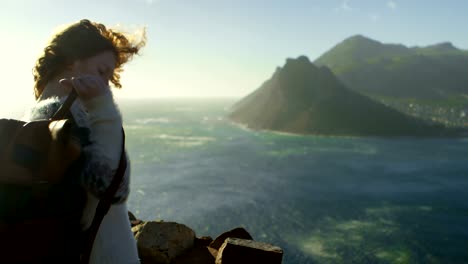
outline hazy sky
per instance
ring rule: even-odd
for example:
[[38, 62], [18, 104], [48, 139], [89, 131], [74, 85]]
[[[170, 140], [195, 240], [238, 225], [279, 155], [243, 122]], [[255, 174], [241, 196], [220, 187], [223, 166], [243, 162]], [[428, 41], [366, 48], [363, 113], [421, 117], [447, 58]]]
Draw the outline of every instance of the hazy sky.
[[449, 40], [457, 47], [468, 49], [468, 1], [388, 0], [243, 0], [99, 0], [87, 1], [29, 0], [2, 0], [0, 4], [0, 20], [2, 61], [0, 68], [2, 83], [0, 90], [0, 105], [5, 107], [12, 103], [32, 99], [32, 89], [33, 83], [31, 71], [35, 61], [52, 33], [58, 26], [86, 18], [112, 26], [119, 24], [129, 31], [146, 26], [148, 37], [148, 42], [140, 57], [136, 57], [126, 68], [122, 78], [124, 87], [118, 97], [160, 97], [177, 96], [194, 97], [243, 96], [257, 88], [272, 74], [276, 66], [283, 65], [286, 58], [306, 55], [312, 60], [345, 38], [355, 34], [362, 34], [383, 42], [402, 43], [406, 45], [426, 45]]

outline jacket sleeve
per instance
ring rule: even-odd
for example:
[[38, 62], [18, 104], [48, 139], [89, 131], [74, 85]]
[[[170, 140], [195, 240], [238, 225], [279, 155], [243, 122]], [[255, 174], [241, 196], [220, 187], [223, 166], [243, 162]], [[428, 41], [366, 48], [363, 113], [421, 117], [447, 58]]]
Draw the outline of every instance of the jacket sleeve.
[[[86, 101], [81, 102], [83, 107], [88, 111], [87, 120], [90, 132], [90, 143], [83, 147], [84, 162], [84, 166], [80, 176], [83, 187], [99, 200], [103, 195], [111, 183], [119, 165], [122, 149], [122, 118], [113, 100], [111, 92], [106, 94]], [[130, 163], [126, 155], [127, 161], [127, 168], [123, 179], [114, 197], [113, 203], [120, 203], [127, 199], [129, 192], [129, 185]], [[82, 107], [77, 108], [75, 107], [71, 109], [75, 120], [82, 119], [83, 112], [79, 112]]]

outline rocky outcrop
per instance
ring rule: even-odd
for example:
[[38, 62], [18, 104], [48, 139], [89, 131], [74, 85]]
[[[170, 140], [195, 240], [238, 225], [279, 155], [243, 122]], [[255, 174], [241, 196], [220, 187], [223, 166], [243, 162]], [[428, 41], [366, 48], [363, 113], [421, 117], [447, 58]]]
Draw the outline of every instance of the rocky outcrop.
[[243, 228], [236, 228], [234, 229], [224, 233], [219, 236], [212, 242], [209, 245], [210, 248], [218, 250], [223, 244], [227, 238], [240, 238], [249, 240], [253, 240], [252, 236]]
[[191, 229], [184, 225], [172, 222], [163, 222], [149, 221], [147, 222], [143, 222], [137, 225], [132, 228], [137, 244], [139, 255], [142, 263], [154, 263], [169, 264], [177, 257], [194, 246], [195, 238], [195, 232]]
[[197, 238], [194, 231], [185, 225], [172, 222], [141, 221], [129, 212], [129, 217], [131, 220], [133, 233], [137, 242], [138, 250], [142, 264], [207, 264], [254, 263], [269, 263], [274, 264], [281, 263], [283, 252], [281, 248], [269, 244], [254, 241], [251, 235], [243, 228], [236, 228], [220, 235], [214, 240], [210, 237], [201, 237]]
[[216, 264], [236, 264], [240, 263], [245, 264], [255, 264], [260, 263], [277, 264], [281, 264], [282, 261], [283, 251], [281, 248], [264, 243], [246, 239], [231, 238], [227, 238], [219, 250], [216, 259]]
[[171, 264], [214, 264], [217, 255], [217, 251], [210, 248], [208, 246], [213, 240], [207, 237], [200, 238], [196, 238], [195, 242], [194, 247], [184, 253], [175, 259]]

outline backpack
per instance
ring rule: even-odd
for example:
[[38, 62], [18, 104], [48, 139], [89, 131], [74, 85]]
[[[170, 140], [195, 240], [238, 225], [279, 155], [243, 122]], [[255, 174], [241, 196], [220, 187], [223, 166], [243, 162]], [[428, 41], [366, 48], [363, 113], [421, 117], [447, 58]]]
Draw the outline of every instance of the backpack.
[[110, 208], [113, 197], [125, 173], [127, 164], [124, 149], [124, 138], [122, 144], [122, 153], [118, 169], [110, 186], [99, 203], [91, 226], [86, 232], [81, 231], [80, 221], [86, 200], [86, 193], [79, 183], [78, 173], [84, 160], [81, 154], [81, 147], [76, 137], [76, 127], [72, 118], [67, 118], [68, 111], [78, 94], [73, 90], [64, 103], [51, 119], [27, 122], [11, 119], [0, 119], [0, 262], [5, 263], [88, 263], [94, 239], [104, 216]]

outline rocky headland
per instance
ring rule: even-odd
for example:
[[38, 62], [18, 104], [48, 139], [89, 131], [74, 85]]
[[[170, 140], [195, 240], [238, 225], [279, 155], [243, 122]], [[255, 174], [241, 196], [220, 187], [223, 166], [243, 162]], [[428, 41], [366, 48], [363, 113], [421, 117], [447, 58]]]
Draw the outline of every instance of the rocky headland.
[[447, 129], [441, 125], [429, 124], [422, 120], [402, 113], [370, 98], [347, 88], [326, 66], [315, 66], [306, 56], [301, 56], [296, 59], [288, 59], [283, 67], [278, 67], [272, 77], [252, 93], [235, 104], [229, 116], [233, 121], [245, 125], [249, 128], [257, 130], [268, 130], [301, 134], [348, 136], [455, 136], [460, 132], [455, 129]]

